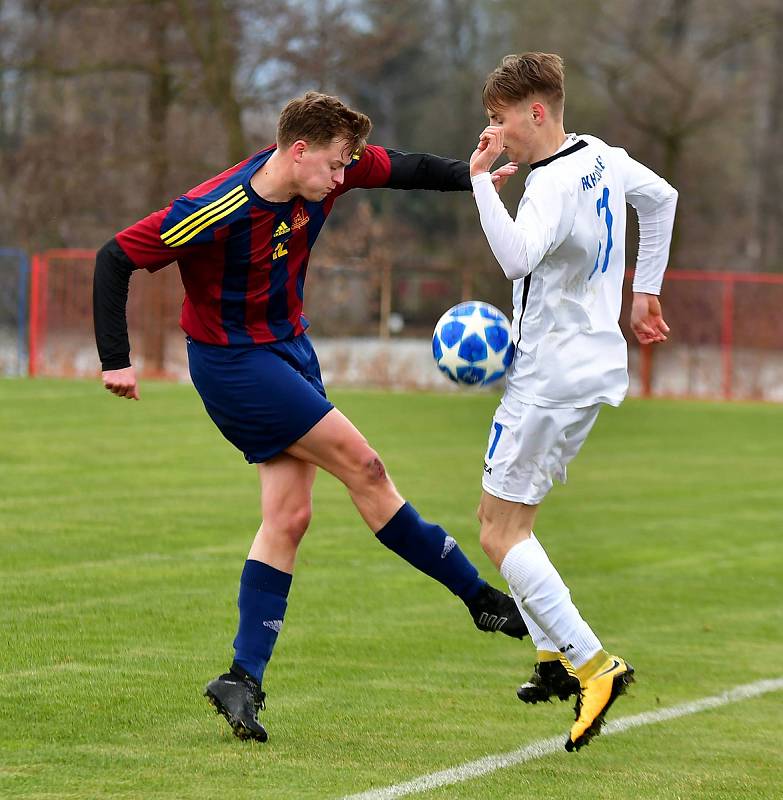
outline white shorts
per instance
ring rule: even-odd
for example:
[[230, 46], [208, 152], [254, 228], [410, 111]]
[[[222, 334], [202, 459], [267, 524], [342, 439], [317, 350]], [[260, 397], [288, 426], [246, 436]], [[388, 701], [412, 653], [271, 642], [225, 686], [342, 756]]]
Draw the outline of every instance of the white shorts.
[[555, 479], [562, 483], [566, 482], [566, 466], [577, 454], [594, 424], [600, 409], [600, 404], [582, 408], [552, 408], [530, 405], [504, 395], [493, 419], [485, 459], [482, 485], [486, 492], [501, 499], [532, 505], [540, 503], [552, 487]]

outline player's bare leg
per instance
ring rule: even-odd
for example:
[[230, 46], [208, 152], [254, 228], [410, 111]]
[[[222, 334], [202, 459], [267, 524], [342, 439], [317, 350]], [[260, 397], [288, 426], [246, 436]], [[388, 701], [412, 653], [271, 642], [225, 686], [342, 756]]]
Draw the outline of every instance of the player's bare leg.
[[566, 743], [566, 750], [578, 750], [599, 733], [606, 713], [614, 701], [632, 680], [633, 668], [622, 659], [608, 654], [571, 601], [570, 593], [532, 531], [538, 506], [512, 502], [495, 497], [484, 490], [479, 510], [482, 547], [507, 580], [539, 651], [538, 661], [533, 677], [517, 691], [520, 698], [527, 702], [536, 702], [554, 695], [566, 698], [577, 689], [576, 719]]
[[480, 541], [482, 548], [495, 566], [499, 569], [506, 554], [515, 545], [531, 536], [534, 522], [539, 506], [507, 501], [483, 491], [477, 513], [480, 524]]
[[370, 529], [376, 534], [403, 505], [405, 501], [396, 489], [380, 458], [357, 428], [338, 409], [333, 409], [298, 441], [288, 448], [287, 452], [301, 460], [321, 467], [335, 476], [345, 485], [358, 511]]
[[476, 569], [464, 555], [455, 540], [438, 526], [425, 522], [410, 504], [402, 498], [389, 476], [381, 459], [357, 428], [338, 409], [333, 409], [288, 450], [289, 454], [322, 467], [338, 478], [345, 486], [364, 521], [382, 543], [418, 569], [442, 583], [465, 603], [477, 627], [484, 631], [499, 631], [515, 638], [522, 638], [527, 632], [513, 599], [495, 589], [480, 578]]
[[267, 741], [267, 732], [258, 720], [258, 712], [264, 708], [265, 693], [261, 689], [262, 678], [282, 625], [297, 550], [310, 522], [312, 488], [317, 467], [286, 454], [282, 454], [258, 466], [261, 483], [261, 502], [263, 522], [252, 544], [242, 577], [239, 598], [240, 623], [235, 643], [235, 658], [230, 670], [209, 683], [204, 693], [217, 711], [223, 715], [239, 738]]
[[262, 523], [251, 546], [248, 558], [268, 564], [282, 571], [292, 573], [297, 549], [310, 523], [312, 512], [312, 490], [317, 468], [312, 464], [283, 453], [267, 462], [258, 465], [261, 488], [261, 503]]

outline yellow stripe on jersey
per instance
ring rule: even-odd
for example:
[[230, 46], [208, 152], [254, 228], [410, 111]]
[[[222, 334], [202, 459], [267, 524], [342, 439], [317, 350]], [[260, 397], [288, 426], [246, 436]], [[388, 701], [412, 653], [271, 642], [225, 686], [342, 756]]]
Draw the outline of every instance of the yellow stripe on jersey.
[[181, 246], [210, 224], [226, 216], [249, 200], [243, 188], [240, 184], [225, 195], [186, 217], [170, 229], [161, 235], [162, 241], [170, 247]]
[[229, 215], [234, 211], [249, 202], [249, 198], [243, 194], [235, 203], [219, 211], [216, 211], [207, 218], [202, 218], [201, 224], [191, 231], [186, 233], [183, 237], [171, 242], [166, 243], [171, 247], [177, 247], [186, 243], [203, 230], [215, 222]]
[[175, 235], [183, 228], [198, 218], [208, 213], [212, 210], [226, 201], [243, 193], [244, 189], [242, 185], [237, 185], [234, 189], [202, 208], [192, 213], [161, 235], [161, 239], [167, 240], [171, 238], [176, 238]]

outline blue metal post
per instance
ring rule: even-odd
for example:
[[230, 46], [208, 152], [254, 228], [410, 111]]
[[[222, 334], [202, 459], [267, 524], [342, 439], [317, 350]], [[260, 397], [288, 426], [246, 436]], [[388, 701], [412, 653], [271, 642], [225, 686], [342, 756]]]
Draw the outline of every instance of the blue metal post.
[[28, 312], [29, 300], [28, 295], [29, 273], [30, 269], [28, 256], [23, 250], [16, 248], [0, 247], [0, 256], [9, 256], [17, 259], [18, 267], [18, 287], [17, 300], [18, 304], [17, 323], [17, 375], [22, 376], [27, 375], [27, 339], [29, 331], [28, 324]]

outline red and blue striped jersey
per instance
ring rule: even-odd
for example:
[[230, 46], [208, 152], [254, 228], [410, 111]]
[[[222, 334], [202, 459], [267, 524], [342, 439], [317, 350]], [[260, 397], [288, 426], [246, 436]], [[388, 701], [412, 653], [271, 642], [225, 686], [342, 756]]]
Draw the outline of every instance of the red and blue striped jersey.
[[268, 202], [251, 188], [251, 178], [274, 152], [273, 145], [185, 193], [163, 209], [153, 213], [116, 235], [116, 241], [135, 267], [155, 271], [177, 260], [185, 292], [180, 324], [185, 332], [197, 341], [222, 345], [264, 343], [286, 339], [301, 333], [308, 325], [302, 314], [305, 279], [310, 251], [337, 197], [352, 188], [387, 186], [392, 172], [390, 155], [399, 155], [378, 146], [371, 145], [345, 169], [344, 182], [317, 203], [297, 197], [288, 202]]

